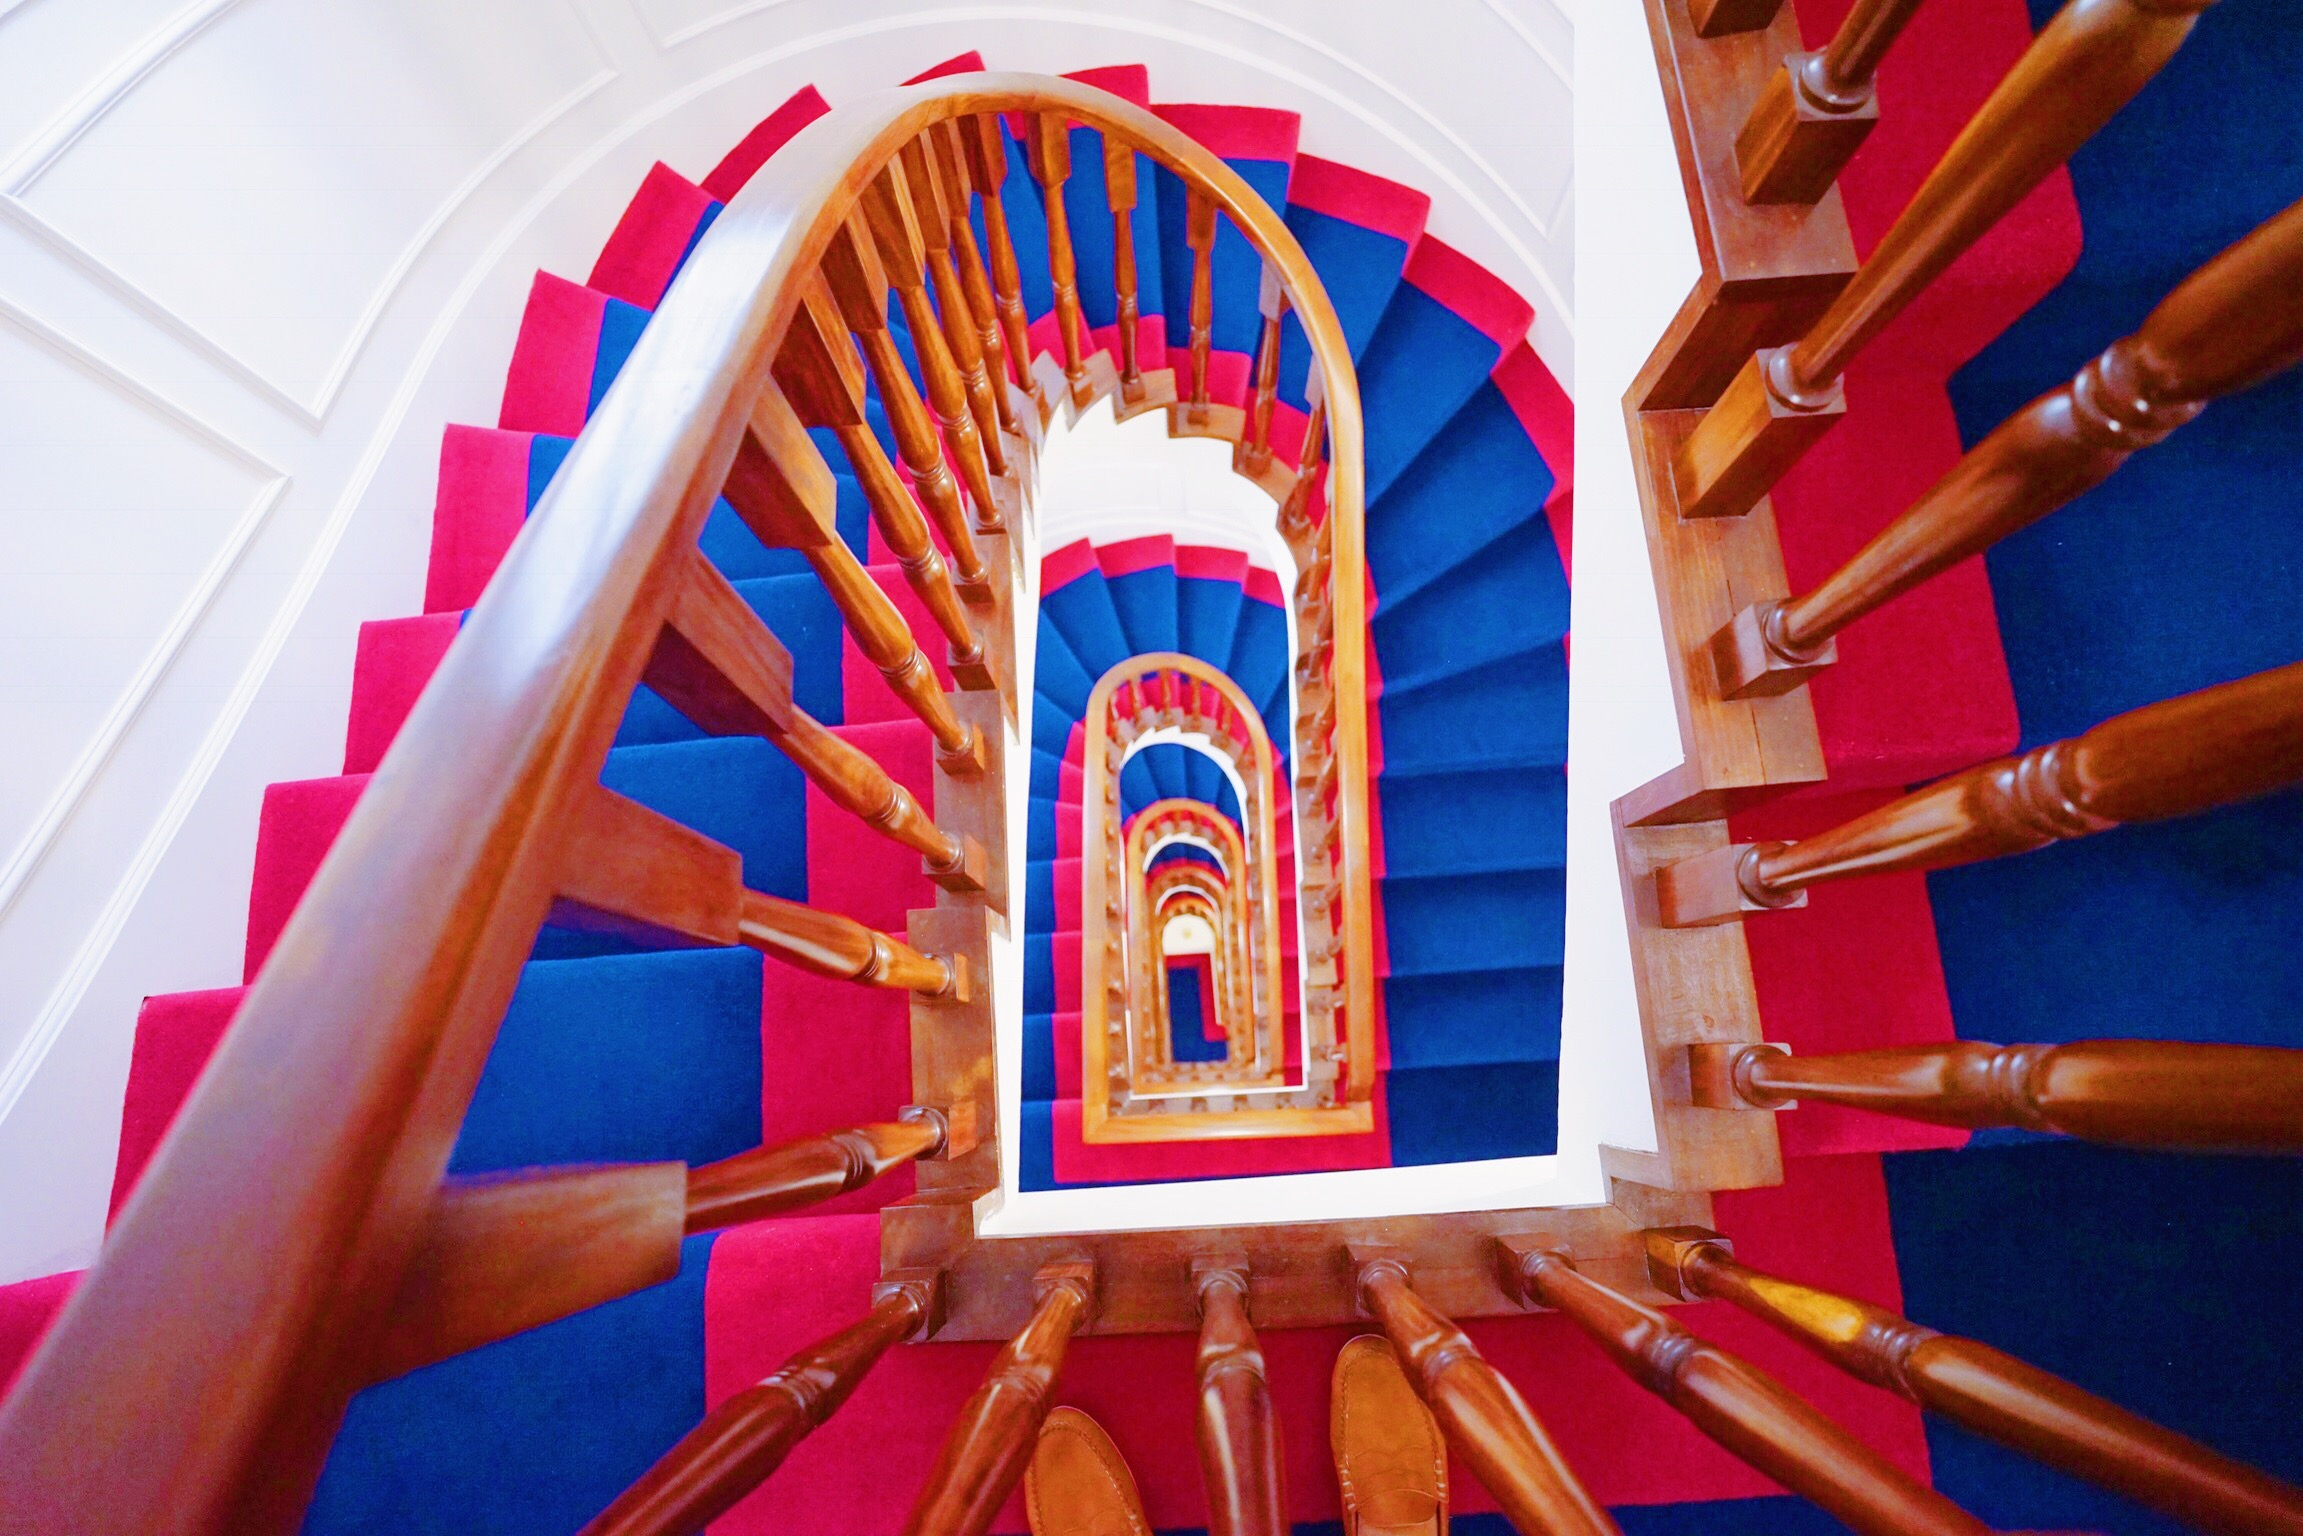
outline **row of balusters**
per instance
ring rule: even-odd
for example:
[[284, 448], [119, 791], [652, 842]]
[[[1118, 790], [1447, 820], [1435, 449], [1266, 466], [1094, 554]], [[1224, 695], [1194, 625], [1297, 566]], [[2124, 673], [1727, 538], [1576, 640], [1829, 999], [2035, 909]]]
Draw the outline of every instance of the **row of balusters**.
[[[1252, 853], [1219, 811], [1198, 801], [1169, 801], [1145, 808], [1140, 829], [1131, 839], [1149, 853], [1159, 843], [1177, 836], [1214, 851], [1222, 869], [1184, 862], [1155, 872], [1130, 863], [1122, 870], [1125, 892], [1120, 920], [1126, 926], [1135, 964], [1129, 977], [1131, 1005], [1142, 1013], [1134, 1032], [1139, 1054], [1128, 1070], [1130, 1088], [1140, 1086], [1133, 1070], [1140, 1063], [1167, 1079], [1179, 1072], [1217, 1087], [1235, 1075], [1262, 1076], [1257, 1047], [1262, 1035], [1253, 1002], [1262, 929], [1251, 917]], [[1209, 923], [1217, 939], [1210, 963], [1215, 994], [1202, 1000], [1228, 1044], [1223, 1063], [1183, 1064], [1174, 1060], [1163, 929], [1178, 911], [1195, 911]], [[1113, 920], [1107, 903], [1107, 932]]]
[[[1724, 1301], [1765, 1321], [1851, 1374], [1953, 1422], [2206, 1531], [2241, 1536], [2303, 1532], [2303, 1491], [1974, 1339], [1940, 1333], [1879, 1306], [1745, 1266], [1716, 1232], [1684, 1226], [1640, 1233], [1647, 1284], [1671, 1299]], [[1493, 1240], [1499, 1287], [1521, 1307], [1561, 1312], [1637, 1382], [1749, 1465], [1866, 1536], [1988, 1536], [1984, 1523], [1855, 1437], [1768, 1373], [1590, 1272], [1606, 1268], [1622, 1283], [1621, 1260], [1589, 1265], [1539, 1233]], [[582, 1536], [686, 1536], [735, 1507], [852, 1393], [875, 1362], [899, 1341], [933, 1335], [946, 1299], [939, 1273], [902, 1271], [882, 1278], [864, 1318], [794, 1356], [762, 1382], [730, 1396], [584, 1529]], [[1617, 1529], [1515, 1386], [1483, 1357], [1469, 1337], [1415, 1288], [1411, 1256], [1398, 1249], [1351, 1244], [1343, 1254], [1362, 1310], [1384, 1333], [1454, 1451], [1520, 1531], [1532, 1536], [1616, 1536]], [[1046, 1266], [1034, 1278], [1034, 1311], [960, 1410], [912, 1507], [903, 1536], [982, 1536], [1021, 1476], [1053, 1398], [1070, 1341], [1095, 1315], [1096, 1267], [1083, 1259]], [[1286, 1536], [1288, 1521], [1278, 1423], [1250, 1315], [1254, 1276], [1244, 1255], [1218, 1254], [1193, 1262], [1189, 1279], [1200, 1309], [1197, 1427], [1211, 1536]]]

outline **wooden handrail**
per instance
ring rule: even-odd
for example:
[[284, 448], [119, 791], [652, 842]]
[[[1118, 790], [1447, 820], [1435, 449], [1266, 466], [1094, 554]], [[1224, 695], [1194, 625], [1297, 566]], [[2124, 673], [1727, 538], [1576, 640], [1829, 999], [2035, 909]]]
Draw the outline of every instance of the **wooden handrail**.
[[2295, 1536], [2303, 1531], [2303, 1490], [2245, 1465], [1977, 1340], [1940, 1333], [1880, 1307], [1752, 1269], [1735, 1260], [1726, 1240], [1703, 1228], [1669, 1228], [1644, 1233], [1650, 1276], [1659, 1289], [1683, 1299], [1722, 1299], [1761, 1319], [1866, 1382], [1894, 1392], [1962, 1426], [2219, 1536]]
[[1815, 589], [1796, 598], [1747, 608], [1713, 643], [1723, 692], [1729, 697], [1786, 691], [1826, 664], [1825, 647], [1848, 624], [2073, 500], [2107, 478], [2138, 450], [2157, 444], [2200, 413], [2212, 399], [2254, 386], [2303, 361], [2303, 202], [2273, 217], [2192, 273], [2159, 303], [2135, 333], [2115, 342], [2064, 386], [2041, 397], [1994, 430], [1913, 505]]
[[1355, 1247], [1350, 1254], [1362, 1306], [1376, 1319], [1398, 1355], [1411, 1384], [1433, 1412], [1451, 1446], [1520, 1531], [1559, 1536], [1619, 1536], [1618, 1526], [1582, 1485], [1518, 1392], [1480, 1353], [1463, 1331], [1414, 1292], [1404, 1255], [1395, 1250]]
[[1656, 871], [1655, 889], [1660, 920], [1671, 928], [1735, 920], [1746, 912], [1798, 905], [1810, 884], [1857, 875], [1942, 868], [2024, 852], [2132, 822], [2172, 819], [2244, 801], [2303, 782], [2303, 661], [2116, 715], [2080, 735], [1963, 771], [1796, 843], [1733, 844]]
[[[30, 1528], [104, 1533], [293, 1531], [424, 1233], [461, 1121], [538, 930], [571, 876], [570, 850], [627, 703], [650, 661], [707, 519], [729, 479], [804, 291], [848, 232], [855, 191], [935, 122], [974, 123], [981, 174], [991, 184], [999, 112], [1052, 112], [1124, 140], [1213, 199], [1258, 252], [1277, 260], [1329, 395], [1330, 492], [1351, 552], [1336, 568], [1339, 690], [1364, 697], [1363, 442], [1355, 376], [1334, 309], [1281, 219], [1218, 157], [1151, 113], [1080, 82], [987, 72], [875, 94], [814, 120], [757, 173], [700, 240], [394, 741], [107, 1241], [0, 1409], [0, 1475], [12, 1519]], [[1340, 722], [1350, 850], [1367, 848], [1364, 718]], [[1349, 954], [1354, 1015], [1372, 1002], [1372, 958], [1361, 945]], [[1366, 921], [1371, 874], [1364, 852], [1346, 853], [1353, 912]], [[995, 237], [993, 277], [1006, 326], [1012, 262], [1003, 278]], [[986, 201], [987, 233], [1006, 228]]]
[[1202, 1319], [1197, 1361], [1199, 1450], [1209, 1513], [1209, 1536], [1287, 1536], [1289, 1530], [1278, 1424], [1265, 1374], [1265, 1362], [1248, 1313], [1248, 1278], [1244, 1258], [1195, 1263], [1193, 1279]]
[[[901, 160], [935, 301], [930, 308], [940, 325], [949, 360], [958, 371], [974, 446], [990, 476], [1005, 476], [1009, 471], [1000, 437], [1001, 427], [974, 313], [954, 260], [952, 228], [965, 214], [952, 206], [954, 189], [945, 182], [935, 150], [938, 135], [931, 131], [904, 147]], [[991, 497], [987, 480], [979, 512]], [[962, 462], [975, 462], [961, 449]], [[957, 192], [964, 210], [966, 193]]]
[[861, 1320], [791, 1357], [774, 1374], [723, 1401], [581, 1531], [578, 1536], [693, 1536], [730, 1509], [772, 1474], [806, 1435], [830, 1419], [889, 1348], [907, 1338], [932, 1334], [939, 1323], [943, 1302], [940, 1275], [886, 1280], [875, 1287], [872, 1307]]
[[1845, 409], [1839, 380], [1853, 357], [1959, 256], [2104, 124], [2170, 59], [2210, 0], [2068, 0], [1962, 131], [1850, 281], [1799, 342], [1756, 352], [1677, 451], [1672, 473], [1683, 517], [1734, 516], [1749, 510]]
[[1048, 241], [1050, 276], [1064, 374], [1075, 394], [1086, 386], [1084, 322], [1077, 287], [1077, 263], [1069, 225], [1064, 189], [1071, 173], [1069, 124], [1061, 114], [1035, 114], [1029, 121], [1028, 165], [1043, 189]]
[[1134, 148], [1107, 138], [1104, 143], [1106, 192], [1113, 220], [1118, 367], [1122, 404], [1135, 405], [1148, 396], [1139, 361], [1140, 311], [1137, 264], [1133, 230], [1133, 211], [1137, 204], [1138, 190]]
[[1549, 1306], [1566, 1314], [1637, 1382], [1673, 1406], [1709, 1437], [1773, 1480], [1807, 1498], [1863, 1536], [1991, 1536], [1987, 1527], [1937, 1492], [1903, 1472], [1757, 1367], [1689, 1332], [1664, 1314], [1630, 1299], [1578, 1272], [1566, 1256], [1526, 1240], [1502, 1239], [1497, 1247], [1505, 1285], [1525, 1305]]
[[970, 998], [971, 982], [963, 956], [926, 956], [900, 940], [846, 916], [748, 889], [744, 892], [738, 930], [742, 943], [816, 974], [916, 992], [927, 997], [965, 1003]]
[[1736, 140], [1737, 167], [1745, 199], [1753, 203], [1813, 203], [1820, 200], [1878, 120], [1875, 75], [1888, 50], [1919, 7], [1920, 0], [1857, 0], [1825, 49], [1792, 54], [1767, 85]]
[[1028, 1464], [1073, 1332], [1087, 1321], [1093, 1305], [1095, 1278], [1093, 1266], [1084, 1262], [1049, 1265], [1034, 1275], [1035, 1309], [1025, 1327], [1000, 1351], [981, 1385], [959, 1412], [906, 1522], [903, 1536], [983, 1536]]
[[2056, 1044], [1999, 1045], [1970, 1041], [1796, 1057], [1771, 1044], [1700, 1045], [1690, 1049], [1690, 1096], [1702, 1108], [1777, 1108], [1796, 1101], [1833, 1103], [1948, 1126], [1975, 1128], [2014, 1127], [2121, 1145], [2206, 1151], [2303, 1152], [2303, 1051], [2285, 1048], [2144, 1040], [2087, 1040]]

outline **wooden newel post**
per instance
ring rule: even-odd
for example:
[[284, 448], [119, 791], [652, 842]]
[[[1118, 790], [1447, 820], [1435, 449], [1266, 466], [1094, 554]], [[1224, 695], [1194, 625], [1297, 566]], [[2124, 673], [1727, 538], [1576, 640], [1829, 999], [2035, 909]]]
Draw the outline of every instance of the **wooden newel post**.
[[1531, 1239], [1505, 1238], [1498, 1240], [1500, 1278], [1522, 1305], [1552, 1307], [1567, 1314], [1629, 1375], [1681, 1412], [1703, 1432], [1758, 1470], [1818, 1505], [1859, 1533], [1880, 1536], [1990, 1536], [1987, 1526], [1897, 1468], [1759, 1369], [1688, 1332], [1673, 1320], [1578, 1273], [1566, 1256]]
[[1840, 380], [1848, 363], [1932, 281], [2122, 107], [2172, 56], [2209, 0], [2069, 0], [1977, 112], [1850, 282], [1798, 343], [1756, 352], [1676, 453], [1672, 474], [1683, 517], [1736, 516], [1748, 511], [1846, 409]]
[[2016, 1127], [2120, 1145], [2204, 1151], [2303, 1152], [2303, 1051], [2272, 1047], [2138, 1040], [2094, 1040], [2057, 1044], [1998, 1045], [1968, 1041], [1819, 1056], [1793, 1056], [1773, 1044], [1706, 1044], [1689, 1047], [1690, 1100], [1700, 1107], [1773, 1109], [1802, 1101], [1826, 1102], [1937, 1124], [1970, 1128]]
[[2218, 397], [2247, 389], [2303, 361], [2303, 202], [2268, 221], [2193, 273], [2157, 306], [2136, 333], [2115, 342], [2065, 386], [2044, 395], [2007, 420], [1847, 563], [1808, 594], [1748, 607], [1720, 633], [1711, 646], [1724, 697], [1785, 693], [1831, 661], [1831, 638], [1859, 618], [2065, 505], [2110, 476], [2135, 452], [2160, 442]]
[[773, 1473], [794, 1447], [845, 1402], [872, 1366], [898, 1341], [931, 1335], [941, 1324], [945, 1289], [939, 1272], [895, 1272], [874, 1287], [872, 1309], [858, 1322], [794, 1356], [767, 1378], [721, 1403], [579, 1534], [583, 1536], [691, 1536], [725, 1513]]
[[1028, 1464], [1071, 1338], [1092, 1311], [1095, 1275], [1090, 1261], [1051, 1264], [1034, 1275], [1036, 1307], [1025, 1328], [998, 1354], [983, 1383], [961, 1409], [904, 1527], [904, 1536], [983, 1536]]
[[1804, 904], [1806, 886], [1855, 875], [1949, 867], [2019, 853], [2133, 822], [2169, 819], [2255, 798], [2303, 781], [2303, 661], [2118, 715], [2080, 735], [1958, 773], [1798, 843], [1732, 844], [1655, 872], [1656, 915], [1667, 928], [1732, 921], [1745, 913]]
[[1353, 1244], [1349, 1251], [1362, 1307], [1377, 1320], [1400, 1357], [1409, 1380], [1431, 1409], [1451, 1445], [1520, 1530], [1562, 1536], [1620, 1536], [1618, 1527], [1578, 1480], [1516, 1389], [1482, 1357], [1462, 1330], [1418, 1296], [1411, 1286], [1406, 1257], [1399, 1249]]
[[1286, 1511], [1278, 1424], [1266, 1380], [1264, 1359], [1248, 1314], [1248, 1273], [1244, 1256], [1196, 1261], [1192, 1274], [1203, 1320], [1196, 1367], [1199, 1390], [1198, 1440], [1209, 1511], [1210, 1536], [1287, 1536], [1290, 1527]]
[[1921, 0], [1858, 0], [1826, 49], [1790, 54], [1755, 104], [1736, 142], [1738, 170], [1745, 199], [1753, 203], [1814, 203], [1822, 197], [1879, 119], [1874, 76], [1888, 49], [1919, 6]]
[[1753, 1270], [1735, 1261], [1728, 1241], [1703, 1228], [1667, 1228], [1645, 1233], [1649, 1273], [1658, 1288], [1681, 1299], [1722, 1299], [1762, 1319], [1862, 1380], [1897, 1393], [1958, 1424], [2220, 1536], [2294, 1536], [2303, 1530], [2303, 1491], [2238, 1462], [1976, 1340], [1939, 1333], [1878, 1306]]

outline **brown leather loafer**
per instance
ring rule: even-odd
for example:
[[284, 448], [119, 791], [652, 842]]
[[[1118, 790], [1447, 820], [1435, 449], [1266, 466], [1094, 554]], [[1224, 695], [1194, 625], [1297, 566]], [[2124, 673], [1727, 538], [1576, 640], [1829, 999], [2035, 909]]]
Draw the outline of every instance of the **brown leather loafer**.
[[1088, 1414], [1067, 1406], [1052, 1410], [1041, 1428], [1025, 1480], [1028, 1521], [1034, 1536], [1152, 1536], [1133, 1475], [1108, 1435]]
[[1435, 1419], [1409, 1383], [1387, 1339], [1366, 1334], [1349, 1341], [1337, 1357], [1332, 1378], [1331, 1439], [1347, 1536], [1447, 1536], [1446, 1449]]

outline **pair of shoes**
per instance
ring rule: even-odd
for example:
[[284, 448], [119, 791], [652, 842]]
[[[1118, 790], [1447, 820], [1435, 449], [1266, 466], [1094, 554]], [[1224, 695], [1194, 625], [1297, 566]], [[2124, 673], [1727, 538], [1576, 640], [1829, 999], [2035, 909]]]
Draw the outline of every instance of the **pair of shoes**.
[[[1371, 1335], [1351, 1339], [1334, 1364], [1330, 1431], [1347, 1536], [1447, 1536], [1446, 1450], [1435, 1420], [1407, 1380], [1387, 1340]], [[1026, 1477], [1027, 1514], [1033, 1536], [1152, 1536], [1132, 1473], [1105, 1431], [1083, 1411], [1059, 1406], [1045, 1419]]]

